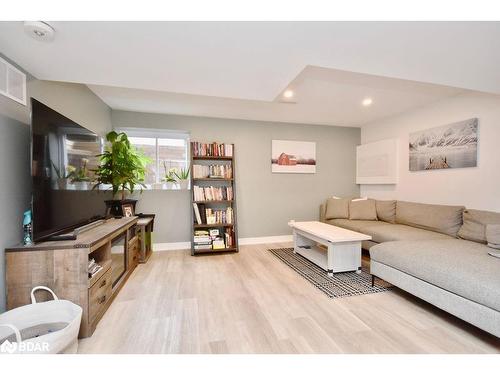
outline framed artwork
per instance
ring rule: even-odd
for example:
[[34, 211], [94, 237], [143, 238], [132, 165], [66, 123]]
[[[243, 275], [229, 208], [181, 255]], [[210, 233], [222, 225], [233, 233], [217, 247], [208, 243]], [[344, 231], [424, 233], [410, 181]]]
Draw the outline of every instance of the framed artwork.
[[131, 217], [134, 216], [134, 212], [133, 205], [131, 204], [123, 204], [122, 206], [123, 216], [127, 217]]
[[277, 140], [272, 140], [272, 157], [271, 164], [273, 173], [316, 173], [316, 142]]
[[388, 139], [380, 141], [368, 143], [358, 146], [356, 150], [356, 184], [396, 184], [398, 181], [398, 139]]
[[455, 168], [477, 167], [478, 137], [478, 118], [472, 118], [467, 120], [425, 130], [411, 133], [409, 137], [409, 171], [415, 171]]

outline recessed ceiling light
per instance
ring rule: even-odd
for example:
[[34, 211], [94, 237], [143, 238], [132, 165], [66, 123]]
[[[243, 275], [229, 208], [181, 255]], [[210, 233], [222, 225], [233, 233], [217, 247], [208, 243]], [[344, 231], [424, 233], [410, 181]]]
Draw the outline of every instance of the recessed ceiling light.
[[294, 92], [291, 90], [286, 90], [285, 92], [284, 90], [283, 96], [288, 99], [292, 98], [294, 96]]
[[40, 21], [25, 21], [24, 26], [25, 32], [31, 37], [39, 41], [48, 42], [53, 41], [55, 34], [55, 30], [48, 24], [44, 22]]
[[365, 106], [370, 106], [373, 102], [372, 98], [366, 98], [362, 101], [362, 105]]

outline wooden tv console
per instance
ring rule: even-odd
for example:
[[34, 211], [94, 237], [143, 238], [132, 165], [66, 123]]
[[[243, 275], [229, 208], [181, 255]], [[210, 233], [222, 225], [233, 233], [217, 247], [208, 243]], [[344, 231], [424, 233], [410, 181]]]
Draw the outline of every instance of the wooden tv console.
[[[137, 225], [138, 217], [111, 219], [79, 235], [77, 240], [71, 241], [56, 241], [42, 242], [32, 246], [22, 246], [6, 249], [7, 310], [31, 303], [30, 294], [32, 288], [39, 285], [46, 286], [52, 289], [60, 299], [70, 300], [82, 307], [83, 313], [79, 336], [81, 338], [92, 336], [97, 324], [110, 305], [112, 301], [138, 263], [140, 254]], [[113, 271], [111, 245], [118, 239], [124, 239], [124, 271], [120, 279], [112, 286], [112, 279]], [[88, 273], [88, 261], [92, 258], [104, 268], [90, 279]], [[37, 295], [37, 300], [41, 301], [50, 299], [48, 295]]]

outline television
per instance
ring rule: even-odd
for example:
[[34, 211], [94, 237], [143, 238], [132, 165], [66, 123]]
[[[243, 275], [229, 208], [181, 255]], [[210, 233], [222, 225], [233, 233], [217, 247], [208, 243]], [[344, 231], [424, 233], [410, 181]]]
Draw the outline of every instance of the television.
[[103, 138], [40, 102], [31, 98], [32, 115], [31, 120], [32, 174], [32, 202], [33, 224], [33, 238], [35, 242], [52, 239], [59, 239], [74, 238], [73, 232], [76, 228], [81, 227], [103, 218], [106, 210], [104, 201], [108, 195], [101, 191], [93, 190], [92, 180], [94, 176], [93, 170], [99, 165], [99, 154], [103, 151], [104, 143]]

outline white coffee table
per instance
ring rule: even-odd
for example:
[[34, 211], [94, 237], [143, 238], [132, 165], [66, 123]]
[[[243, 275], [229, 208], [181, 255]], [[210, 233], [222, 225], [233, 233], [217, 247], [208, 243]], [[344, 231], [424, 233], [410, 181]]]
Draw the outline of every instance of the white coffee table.
[[[361, 242], [364, 240], [371, 240], [371, 236], [316, 221], [300, 222], [296, 222], [292, 220], [287, 224], [293, 228], [294, 248], [294, 252], [298, 253], [317, 265], [327, 271], [329, 276], [333, 276], [333, 273], [353, 271], [361, 273]], [[325, 245], [327, 249], [318, 246], [318, 244]]]

